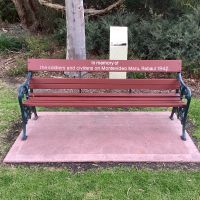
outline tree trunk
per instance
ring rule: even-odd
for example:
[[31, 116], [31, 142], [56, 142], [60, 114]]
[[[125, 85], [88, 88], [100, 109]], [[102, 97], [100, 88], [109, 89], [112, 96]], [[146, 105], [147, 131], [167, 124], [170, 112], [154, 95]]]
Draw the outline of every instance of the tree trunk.
[[37, 12], [39, 8], [39, 4], [36, 3], [35, 0], [12, 0], [15, 5], [17, 11], [20, 19], [23, 26], [33, 31], [37, 30], [39, 26], [39, 23], [37, 17]]
[[66, 12], [67, 32], [67, 59], [86, 59], [85, 37], [85, 28], [84, 13], [83, 0], [66, 0]]
[[[85, 26], [84, 13], [83, 0], [65, 0], [66, 6], [66, 15], [67, 35], [67, 53], [66, 58], [69, 59], [86, 59], [86, 55], [85, 38]], [[75, 77], [83, 75], [85, 73], [69, 73], [68, 75]]]

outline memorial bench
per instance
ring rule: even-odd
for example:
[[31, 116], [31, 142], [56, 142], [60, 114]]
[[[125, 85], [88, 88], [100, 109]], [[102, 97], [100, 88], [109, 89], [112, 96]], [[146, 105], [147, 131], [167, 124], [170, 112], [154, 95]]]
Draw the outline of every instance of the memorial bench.
[[[35, 107], [125, 107], [172, 107], [172, 112], [169, 119], [173, 119], [174, 114], [176, 113], [182, 124], [182, 132], [181, 136], [182, 140], [186, 140], [186, 133], [185, 129], [187, 116], [191, 98], [191, 91], [185, 84], [182, 79], [181, 72], [181, 60], [129, 60], [125, 61], [119, 60], [75, 60], [53, 59], [28, 59], [28, 71], [27, 80], [18, 88], [18, 98], [22, 116], [23, 129], [22, 140], [27, 139], [26, 130], [26, 125], [33, 112], [36, 120], [38, 117]], [[40, 72], [38, 71], [71, 72], [133, 72], [170, 73], [177, 75], [173, 78], [133, 79], [112, 79], [76, 78], [47, 78], [34, 76], [34, 72]], [[127, 92], [116, 93], [112, 92], [108, 93], [102, 92], [102, 89], [112, 89], [126, 90]], [[132, 93], [132, 91], [137, 89], [142, 90], [147, 89], [149, 93]], [[83, 91], [82, 89], [97, 89], [99, 93], [92, 93]], [[70, 93], [66, 93], [65, 89], [75, 89]], [[159, 93], [154, 93], [155, 89], [159, 91]], [[46, 89], [51, 89], [47, 93]], [[56, 93], [52, 91], [56, 89]]]

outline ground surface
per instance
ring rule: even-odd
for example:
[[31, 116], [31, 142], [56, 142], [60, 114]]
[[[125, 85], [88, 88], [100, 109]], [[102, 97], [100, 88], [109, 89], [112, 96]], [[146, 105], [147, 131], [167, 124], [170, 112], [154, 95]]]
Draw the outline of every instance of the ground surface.
[[[179, 199], [183, 200], [194, 199], [199, 199], [200, 195], [200, 180], [199, 165], [194, 163], [186, 165], [161, 163], [160, 164], [154, 163], [125, 163], [77, 163], [53, 164], [51, 163], [44, 165], [39, 164], [31, 165], [26, 164], [17, 166], [3, 164], [2, 160], [17, 137], [21, 128], [19, 121], [19, 110], [16, 98], [16, 88], [19, 82], [24, 79], [24, 75], [20, 75], [16, 78], [9, 76], [17, 72], [10, 69], [17, 68], [21, 62], [22, 52], [15, 53], [9, 52], [0, 56], [0, 148], [0, 200], [12, 199], [16, 200], [29, 199], [70, 199], [114, 199], [118, 200], [123, 199], [150, 199], [154, 200], [159, 199]], [[187, 81], [192, 88], [193, 93], [196, 98], [191, 102], [189, 130], [198, 147], [200, 135], [200, 103], [199, 96], [200, 80], [189, 80]], [[13, 31], [14, 35], [22, 32], [16, 33], [19, 29], [17, 26], [17, 31]]]
[[182, 128], [179, 120], [175, 118], [173, 120], [169, 120], [170, 112], [49, 112], [38, 112], [39, 119], [35, 120], [29, 120], [27, 127], [28, 139], [22, 142], [20, 135], [3, 161], [7, 163], [33, 163], [56, 162], [143, 162], [200, 162], [200, 154], [188, 134], [185, 142], [180, 139]]

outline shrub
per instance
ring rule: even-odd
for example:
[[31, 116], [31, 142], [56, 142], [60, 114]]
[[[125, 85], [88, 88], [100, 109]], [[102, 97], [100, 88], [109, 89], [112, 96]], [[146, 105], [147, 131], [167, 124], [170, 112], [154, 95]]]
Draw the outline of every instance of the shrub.
[[132, 29], [131, 32], [135, 31], [132, 43], [130, 43], [130, 48], [131, 52], [135, 52], [137, 56], [143, 59], [176, 59], [178, 58], [183, 60], [184, 65], [189, 66], [188, 70], [196, 73], [199, 71], [200, 59], [200, 9], [193, 10], [193, 13], [189, 14], [183, 16], [177, 20], [172, 20], [164, 19], [157, 17], [147, 21], [143, 20]]
[[18, 22], [19, 20], [19, 18], [14, 5], [12, 1], [13, 0], [0, 0], [0, 19], [3, 21], [7, 21], [11, 23]]
[[[159, 15], [154, 15], [149, 19], [142, 18], [138, 15], [133, 13], [124, 13], [120, 12], [104, 16], [97, 19], [86, 19], [86, 46], [88, 54], [97, 54], [95, 55], [107, 54], [109, 50], [109, 32], [110, 26], [128, 26], [129, 42], [129, 58], [154, 59], [182, 59], [186, 68], [189, 73], [200, 73], [200, 12], [200, 8], [196, 8], [195, 10], [176, 19], [164, 18]], [[66, 37], [66, 28], [61, 30], [59, 36], [59, 41]], [[64, 46], [65, 42], [63, 42]]]
[[166, 17], [175, 17], [179, 16], [184, 13], [185, 9], [185, 7], [184, 6], [180, 6], [180, 2], [179, 2], [176, 0], [161, 1], [159, 0], [133, 0], [135, 1], [129, 0], [125, 0], [125, 5], [127, 10], [131, 12], [135, 12], [139, 14], [140, 16], [147, 17], [151, 15], [156, 13], [157, 14], [162, 15]]
[[55, 20], [56, 22], [56, 26], [53, 34], [53, 38], [58, 41], [58, 42], [60, 45], [64, 45], [65, 47], [66, 43], [66, 31], [67, 33], [66, 24], [66, 20], [61, 18], [59, 18]]
[[8, 76], [14, 77], [22, 75], [24, 76], [26, 74], [27, 70], [26, 64], [26, 60], [22, 59], [17, 59], [16, 62], [16, 66], [13, 66], [12, 69], [11, 67], [7, 73]]
[[99, 54], [106, 53], [108, 53], [109, 49], [109, 42], [110, 26], [128, 26], [129, 28], [129, 37], [130, 43], [132, 41], [132, 37], [131, 28], [134, 24], [138, 23], [139, 18], [138, 17], [138, 16], [133, 13], [124, 13], [120, 12], [113, 15], [109, 15], [102, 17], [97, 20], [88, 20], [86, 23], [86, 41], [87, 51], [90, 52], [95, 52]]
[[1, 52], [6, 51], [17, 51], [23, 48], [24, 46], [25, 48], [25, 42], [23, 38], [13, 37], [15, 36], [10, 36], [6, 34], [2, 33], [0, 33], [0, 50]]
[[47, 57], [48, 55], [48, 53], [51, 49], [53, 52], [53, 45], [52, 41], [49, 37], [45, 36], [47, 37], [37, 36], [30, 36], [26, 38], [27, 48], [29, 56], [30, 57]]

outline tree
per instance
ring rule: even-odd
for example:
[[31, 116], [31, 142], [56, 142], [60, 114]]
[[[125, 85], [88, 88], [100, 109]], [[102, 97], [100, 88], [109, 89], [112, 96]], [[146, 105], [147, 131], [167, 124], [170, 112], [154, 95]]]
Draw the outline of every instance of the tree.
[[90, 9], [86, 9], [84, 10], [83, 4], [83, 0], [65, 0], [65, 6], [58, 4], [54, 4], [50, 1], [46, 0], [38, 0], [40, 4], [57, 10], [62, 10], [62, 11], [66, 10], [67, 33], [67, 58], [70, 59], [84, 59], [86, 58], [85, 37], [85, 25], [84, 14], [89, 15], [99, 15], [107, 13], [113, 9], [114, 8], [120, 5], [125, 1], [123, 0], [119, 0], [117, 1], [113, 4], [104, 9], [100, 10]]
[[65, 0], [66, 11], [67, 37], [67, 59], [86, 59], [85, 39], [85, 24], [84, 15], [83, 0]]
[[12, 0], [15, 6], [19, 16], [21, 22], [24, 27], [28, 28], [32, 31], [33, 31], [37, 30], [39, 26], [38, 17], [39, 3], [37, 1], [33, 0]]
[[[110, 12], [114, 8], [122, 4], [125, 0], [119, 0], [115, 2], [107, 7], [101, 10], [97, 10], [92, 8], [84, 10], [83, 4], [83, 0], [65, 0], [65, 6], [63, 5], [52, 3], [52, 0], [38, 0], [38, 2], [35, 0], [12, 0], [14, 3], [20, 18], [23, 25], [33, 30], [38, 28], [39, 25], [37, 17], [38, 3], [41, 5], [58, 10], [66, 11], [67, 37], [67, 56], [66, 54], [67, 59], [86, 59], [85, 36], [85, 25], [84, 14], [89, 15], [101, 15]], [[71, 73], [72, 76], [77, 75], [77, 73]]]
[[[105, 8], [100, 10], [92, 9], [94, 8], [84, 9], [85, 16], [86, 15], [92, 16], [97, 15], [101, 15], [106, 14], [115, 8], [123, 4], [125, 0], [117, 0], [117, 1]], [[65, 6], [64, 6], [60, 4], [52, 3], [52, 1], [50, 0], [38, 0], [40, 4], [48, 7], [54, 9], [58, 10], [65, 11]], [[67, 3], [67, 0], [66, 1]]]

